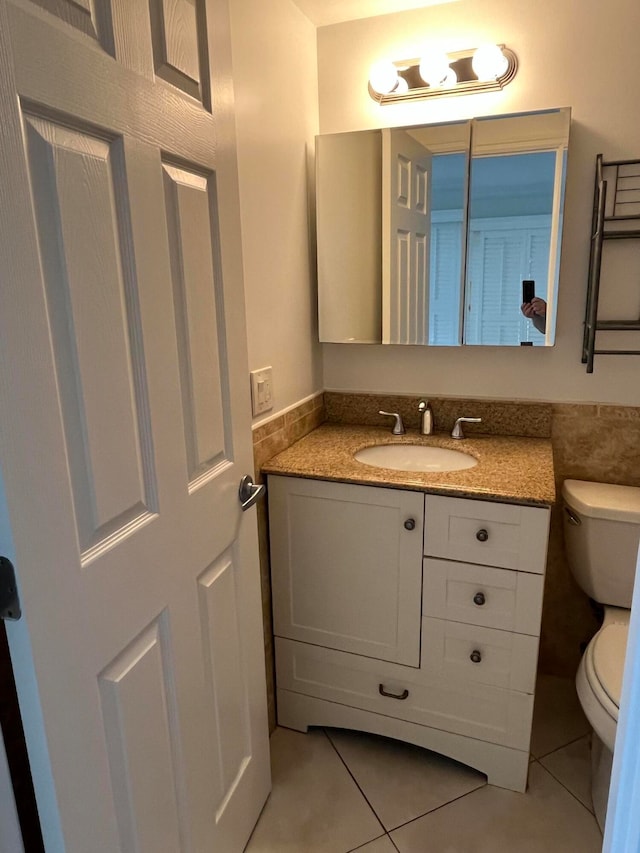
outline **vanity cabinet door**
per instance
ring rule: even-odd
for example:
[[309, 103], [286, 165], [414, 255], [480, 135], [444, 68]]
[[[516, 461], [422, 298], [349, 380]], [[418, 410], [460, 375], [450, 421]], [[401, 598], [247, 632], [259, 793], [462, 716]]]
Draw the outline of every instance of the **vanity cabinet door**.
[[276, 636], [282, 637], [415, 667], [420, 663], [421, 586], [424, 497], [421, 493], [287, 477], [269, 476], [268, 481], [274, 626]]

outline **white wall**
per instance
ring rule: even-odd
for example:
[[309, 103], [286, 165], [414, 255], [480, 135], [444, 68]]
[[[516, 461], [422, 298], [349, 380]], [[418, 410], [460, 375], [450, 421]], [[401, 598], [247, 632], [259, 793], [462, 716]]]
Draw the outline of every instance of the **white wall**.
[[[571, 106], [573, 120], [570, 141], [556, 347], [535, 349], [382, 347], [374, 345], [323, 345], [324, 382], [327, 389], [573, 401], [590, 401], [640, 405], [640, 357], [596, 357], [595, 374], [587, 375], [580, 361], [588, 263], [595, 157], [600, 151], [607, 159], [640, 158], [640, 110], [638, 106], [640, 7], [638, 0], [611, 0], [605, 5], [596, 0], [460, 0], [440, 6], [319, 28], [318, 41], [320, 132], [326, 133], [385, 126], [435, 122], [491, 114]], [[471, 48], [485, 41], [505, 43], [519, 56], [518, 76], [503, 92], [380, 107], [367, 93], [368, 68], [379, 58], [403, 59], [419, 56], [421, 41], [441, 37], [450, 50]], [[629, 284], [640, 290], [640, 245], [637, 264]], [[640, 349], [639, 336], [633, 348]], [[612, 338], [614, 347], [621, 338]]]
[[232, 42], [247, 321], [249, 369], [273, 366], [274, 408], [269, 416], [322, 389], [320, 348], [317, 342], [315, 259], [310, 254], [309, 234], [314, 225], [309, 218], [309, 189], [313, 172], [314, 138], [318, 123], [316, 29], [290, 0], [232, 0], [231, 7]]

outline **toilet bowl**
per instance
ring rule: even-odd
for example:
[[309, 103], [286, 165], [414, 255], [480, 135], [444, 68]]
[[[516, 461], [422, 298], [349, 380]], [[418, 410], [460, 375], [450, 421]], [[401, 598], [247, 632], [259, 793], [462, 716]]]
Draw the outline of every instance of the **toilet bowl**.
[[602, 831], [604, 828], [619, 710], [629, 623], [630, 611], [618, 608], [605, 608], [604, 624], [589, 643], [581, 660], [576, 677], [576, 689], [582, 708], [593, 730], [591, 747], [592, 797], [595, 815]]
[[589, 643], [581, 660], [576, 679], [576, 687], [585, 715], [604, 744], [613, 752], [619, 709], [629, 623], [630, 611], [617, 608], [606, 608], [604, 624]]
[[595, 814], [602, 830], [604, 826], [620, 702], [636, 562], [640, 540], [640, 488], [566, 480], [563, 486], [565, 545], [570, 568], [578, 584], [595, 601], [605, 605], [603, 624], [587, 646], [580, 663], [576, 677], [576, 689], [584, 712], [593, 729], [592, 742], [592, 796]]

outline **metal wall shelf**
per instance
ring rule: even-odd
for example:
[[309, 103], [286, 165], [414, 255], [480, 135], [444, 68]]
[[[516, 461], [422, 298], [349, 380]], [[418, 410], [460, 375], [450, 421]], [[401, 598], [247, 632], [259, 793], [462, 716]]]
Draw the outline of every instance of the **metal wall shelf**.
[[[603, 245], [610, 240], [640, 240], [640, 160], [605, 161], [600, 153], [596, 159], [596, 169], [586, 310], [583, 341], [582, 362], [587, 364], [587, 373], [593, 373], [594, 355], [640, 355], [640, 350], [622, 350], [596, 349], [596, 331], [640, 331], [640, 317], [636, 320], [598, 320], [598, 308]], [[608, 184], [611, 179], [613, 194], [607, 198]]]

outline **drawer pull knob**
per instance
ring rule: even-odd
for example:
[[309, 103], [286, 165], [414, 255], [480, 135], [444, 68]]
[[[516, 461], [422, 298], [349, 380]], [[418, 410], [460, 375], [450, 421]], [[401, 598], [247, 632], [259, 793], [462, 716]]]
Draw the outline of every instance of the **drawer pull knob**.
[[480, 663], [482, 660], [482, 656], [480, 651], [479, 650], [475, 650], [471, 653], [470, 658], [470, 660], [475, 664]]
[[473, 602], [478, 606], [482, 606], [485, 604], [486, 600], [485, 594], [481, 592], [477, 592], [473, 598]]
[[405, 529], [409, 530], [410, 531], [415, 529], [416, 523], [414, 518], [409, 518], [405, 520], [404, 525]]
[[488, 531], [485, 529], [481, 529], [477, 531], [476, 535], [476, 539], [481, 542], [485, 542], [488, 540], [489, 536]]
[[401, 694], [396, 694], [385, 690], [383, 684], [379, 684], [379, 691], [380, 695], [391, 698], [399, 700], [403, 700], [407, 699], [409, 695], [409, 691], [405, 688]]

